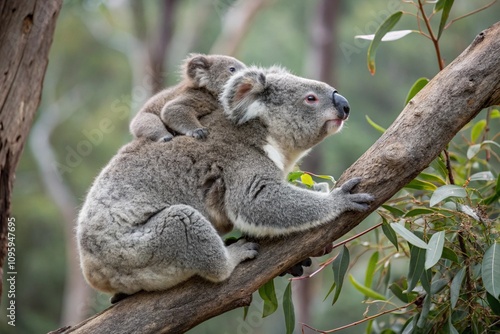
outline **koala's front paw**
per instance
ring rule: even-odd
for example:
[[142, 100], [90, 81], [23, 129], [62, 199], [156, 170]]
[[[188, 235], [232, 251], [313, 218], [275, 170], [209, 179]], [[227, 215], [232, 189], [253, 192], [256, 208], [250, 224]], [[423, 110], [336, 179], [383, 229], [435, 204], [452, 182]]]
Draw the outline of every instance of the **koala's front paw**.
[[188, 136], [190, 136], [196, 139], [206, 139], [209, 133], [208, 128], [197, 128], [197, 129], [190, 131], [189, 131], [185, 134]]
[[249, 259], [254, 259], [258, 254], [259, 245], [257, 243], [249, 242], [244, 239], [239, 239], [238, 241], [228, 246], [228, 250], [231, 255], [231, 257], [235, 258], [240, 262]]
[[168, 142], [172, 140], [173, 139], [173, 135], [169, 134], [167, 135], [166, 135], [162, 137], [157, 141], [159, 142]]
[[370, 194], [366, 193], [351, 193], [356, 186], [361, 182], [361, 178], [357, 177], [351, 179], [347, 181], [339, 188], [334, 189], [331, 193], [331, 195], [341, 208], [347, 211], [364, 211], [368, 210], [370, 203], [374, 201], [374, 197]]

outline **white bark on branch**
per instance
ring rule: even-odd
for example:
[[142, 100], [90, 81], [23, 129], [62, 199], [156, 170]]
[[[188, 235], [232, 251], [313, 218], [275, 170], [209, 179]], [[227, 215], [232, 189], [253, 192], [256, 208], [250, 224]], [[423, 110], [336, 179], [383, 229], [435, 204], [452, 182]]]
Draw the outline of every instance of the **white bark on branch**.
[[[470, 47], [433, 79], [406, 107], [397, 119], [379, 140], [356, 162], [344, 173], [339, 182], [358, 175], [365, 178], [358, 190], [371, 193], [377, 198], [371, 208], [371, 212], [387, 200], [422, 171], [442, 150], [458, 131], [484, 108], [500, 102], [500, 22], [476, 36]], [[345, 234], [361, 222], [370, 212], [360, 213], [349, 212], [327, 225], [280, 240], [262, 240], [260, 254], [256, 259], [239, 265], [228, 280], [220, 284], [210, 283], [199, 278], [194, 278], [168, 291], [149, 293], [139, 293], [124, 300], [78, 325], [59, 331], [66, 333], [181, 333], [212, 317], [234, 308], [249, 304], [252, 293], [265, 283], [286, 269]]]

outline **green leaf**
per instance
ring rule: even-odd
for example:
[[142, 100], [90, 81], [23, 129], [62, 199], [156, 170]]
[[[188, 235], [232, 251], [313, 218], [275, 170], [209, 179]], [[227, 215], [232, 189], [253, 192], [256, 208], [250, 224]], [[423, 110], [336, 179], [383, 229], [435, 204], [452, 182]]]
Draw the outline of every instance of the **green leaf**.
[[243, 316], [243, 320], [245, 321], [247, 317], [249, 308], [249, 306], [244, 306], [243, 310], [244, 308], [243, 314], [244, 312]]
[[442, 10], [446, 0], [438, 0], [435, 5], [434, 10], [433, 9], [434, 13], [440, 12], [438, 11]]
[[479, 152], [481, 148], [481, 144], [473, 144], [475, 145], [471, 145], [468, 149], [466, 155], [469, 160], [473, 158]]
[[353, 286], [360, 292], [365, 296], [376, 300], [386, 300], [386, 297], [373, 290], [372, 289], [367, 287], [356, 281], [354, 277], [350, 274], [349, 279]]
[[479, 172], [474, 174], [470, 176], [469, 180], [472, 182], [473, 181], [491, 181], [495, 180], [495, 178], [491, 171], [485, 171], [483, 172]]
[[285, 321], [286, 329], [286, 334], [292, 334], [294, 330], [295, 326], [295, 318], [294, 307], [292, 297], [291, 282], [289, 282], [285, 290], [283, 297], [283, 305]]
[[292, 182], [298, 180], [304, 173], [301, 171], [293, 171], [295, 172], [290, 172], [287, 177], [288, 182]]
[[447, 247], [444, 247], [443, 250], [442, 257], [451, 261], [456, 262], [454, 263], [459, 263], [459, 260], [457, 254], [451, 249]]
[[425, 173], [423, 172], [418, 175], [418, 179], [429, 182], [434, 183], [441, 185], [445, 185], [446, 183], [445, 179], [437, 175], [433, 174]]
[[430, 165], [442, 178], [446, 180], [448, 177], [448, 172], [445, 164], [443, 160], [439, 157], [438, 157], [432, 161]]
[[390, 225], [396, 233], [400, 235], [402, 237], [408, 242], [413, 245], [420, 248], [425, 249], [428, 247], [426, 243], [410, 231], [400, 224], [398, 223], [391, 223]]
[[336, 302], [340, 294], [345, 276], [349, 266], [350, 258], [349, 251], [345, 245], [344, 245], [339, 253], [332, 263], [333, 274], [334, 282], [336, 285], [336, 290], [333, 298], [332, 305]]
[[409, 292], [413, 290], [424, 272], [425, 258], [425, 249], [417, 247], [411, 247], [410, 254], [410, 264], [408, 278], [408, 286], [407, 291]]
[[431, 289], [432, 271], [433, 270], [427, 269], [429, 270], [424, 270], [421, 275], [420, 280], [422, 287], [429, 295], [432, 293]]
[[367, 115], [365, 115], [365, 117], [367, 121], [373, 128], [382, 133], [384, 133], [386, 129], [376, 123]]
[[454, 309], [458, 301], [463, 280], [465, 276], [466, 271], [466, 267], [462, 267], [457, 273], [452, 280], [450, 288], [450, 300], [451, 308]]
[[397, 237], [397, 236], [395, 232], [387, 222], [385, 218], [381, 218], [383, 219], [382, 229], [384, 234], [388, 239], [395, 247], [399, 252]]
[[430, 239], [428, 243], [428, 247], [426, 251], [425, 269], [428, 269], [434, 266], [438, 262], [442, 255], [444, 245], [445, 237], [445, 231], [441, 231], [433, 234]]
[[392, 206], [386, 205], [385, 204], [381, 206], [381, 207], [387, 210], [396, 217], [400, 217], [404, 216], [405, 212], [400, 209], [397, 208]]
[[264, 303], [263, 310], [263, 314], [262, 316], [263, 318], [268, 316], [276, 311], [278, 307], [278, 303], [275, 291], [274, 282], [274, 280], [270, 280], [261, 287], [259, 289], [259, 294], [262, 299], [263, 299]]
[[446, 185], [438, 188], [431, 196], [429, 205], [432, 207], [433, 206], [447, 198], [452, 197], [456, 197], [463, 198], [467, 196], [467, 194], [464, 188], [456, 185]]
[[409, 301], [408, 294], [406, 293], [404, 293], [403, 289], [396, 283], [394, 283], [390, 285], [389, 288], [394, 295], [403, 302], [406, 303], [410, 302]]
[[371, 287], [373, 282], [374, 275], [376, 267], [379, 257], [379, 252], [375, 251], [370, 258], [368, 262], [368, 265], [366, 271], [365, 277], [365, 281], [364, 285], [367, 287]]
[[435, 191], [437, 188], [437, 186], [429, 182], [424, 181], [416, 179], [414, 179], [408, 183], [405, 187], [406, 188], [420, 190], [424, 190]]
[[431, 306], [431, 296], [427, 294], [422, 305], [419, 318], [417, 322], [417, 327], [419, 328], [423, 328], [426, 322]]
[[302, 183], [309, 187], [312, 187], [314, 184], [314, 182], [311, 176], [311, 175], [305, 173], [303, 174], [302, 174], [300, 178]]
[[450, 11], [453, 5], [454, 1], [455, 0], [445, 0], [443, 5], [441, 19], [440, 21], [438, 34], [437, 39], [439, 40], [440, 37], [443, 31], [448, 19]]
[[486, 294], [486, 298], [490, 307], [495, 314], [500, 316], [500, 301], [487, 292]]
[[496, 298], [500, 298], [500, 243], [495, 243], [491, 245], [485, 253], [483, 258], [481, 270], [481, 274], [486, 291]]
[[452, 319], [451, 315], [448, 319], [448, 333], [451, 334], [459, 334], [459, 333], [455, 327], [454, 327], [452, 323]]
[[479, 137], [483, 131], [486, 126], [486, 120], [480, 120], [472, 127], [471, 134], [471, 140], [473, 143], [476, 142]]
[[371, 74], [374, 75], [376, 70], [375, 63], [375, 59], [376, 51], [382, 39], [396, 24], [400, 19], [403, 13], [402, 11], [397, 11], [390, 16], [381, 24], [377, 30], [373, 39], [370, 44], [367, 54], [367, 60], [368, 68]]
[[490, 113], [490, 119], [493, 119], [500, 118], [500, 110], [496, 109], [493, 109]]
[[409, 211], [404, 215], [405, 218], [418, 216], [423, 215], [431, 214], [435, 213], [435, 210], [427, 208], [417, 208]]
[[428, 79], [424, 77], [417, 79], [417, 80], [410, 89], [405, 100], [405, 104], [404, 105], [408, 104], [409, 101], [423, 88], [424, 88], [429, 81], [429, 79]]

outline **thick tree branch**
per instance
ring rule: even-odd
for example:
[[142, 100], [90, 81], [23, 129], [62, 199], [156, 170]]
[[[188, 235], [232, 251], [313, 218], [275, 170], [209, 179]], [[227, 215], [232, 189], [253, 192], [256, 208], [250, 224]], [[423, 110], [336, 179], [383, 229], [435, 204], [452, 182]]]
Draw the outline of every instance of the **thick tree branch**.
[[[477, 36], [469, 48], [431, 81], [406, 107], [398, 118], [379, 140], [341, 176], [341, 181], [357, 175], [365, 178], [359, 189], [376, 195], [376, 202], [372, 205], [371, 212], [387, 200], [425, 168], [436, 157], [459, 130], [485, 107], [500, 103], [500, 22]], [[178, 333], [183, 332], [212, 317], [239, 306], [246, 305], [250, 302], [251, 294], [263, 284], [294, 264], [348, 232], [363, 220], [370, 212], [358, 213], [350, 212], [332, 223], [306, 233], [296, 234], [286, 239], [261, 241], [261, 251], [257, 259], [240, 264], [227, 281], [220, 284], [213, 284], [198, 278], [194, 278], [168, 291], [152, 293], [139, 293], [120, 302], [97, 315], [63, 332], [70, 333], [105, 333], [109, 332], [132, 333]]]
[[3, 273], [2, 269], [6, 252], [7, 223], [10, 213], [10, 200], [14, 178], [14, 172], [22, 152], [27, 136], [40, 101], [43, 80], [48, 61], [48, 53], [51, 45], [57, 17], [63, 0], [47, 1], [24, 0], [14, 1], [0, 0], [0, 7], [0, 294]]

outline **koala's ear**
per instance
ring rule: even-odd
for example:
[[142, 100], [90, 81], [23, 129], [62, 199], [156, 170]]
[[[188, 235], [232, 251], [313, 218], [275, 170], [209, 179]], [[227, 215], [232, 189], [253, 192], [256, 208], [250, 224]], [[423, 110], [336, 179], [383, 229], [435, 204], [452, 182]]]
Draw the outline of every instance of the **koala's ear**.
[[229, 119], [239, 125], [245, 123], [251, 119], [259, 117], [267, 110], [260, 97], [267, 87], [265, 73], [261, 69], [249, 68], [233, 76], [226, 84], [220, 99], [221, 103], [224, 108], [224, 112]]
[[192, 82], [195, 87], [202, 87], [207, 85], [209, 81], [209, 71], [211, 63], [208, 57], [204, 55], [198, 54], [194, 54], [187, 58], [184, 65], [184, 72], [187, 78]]

